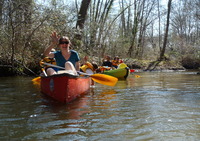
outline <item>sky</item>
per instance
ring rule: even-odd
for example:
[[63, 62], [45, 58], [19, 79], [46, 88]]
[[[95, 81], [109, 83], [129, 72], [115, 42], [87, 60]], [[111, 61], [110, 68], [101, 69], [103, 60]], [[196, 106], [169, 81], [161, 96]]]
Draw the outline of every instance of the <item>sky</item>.
[[[167, 7], [168, 0], [159, 0], [161, 1], [161, 5], [165, 6], [166, 9]], [[43, 4], [47, 3], [50, 1], [48, 0], [36, 0], [38, 3]], [[64, 0], [64, 3], [75, 2], [75, 0]], [[178, 2], [178, 0], [172, 0], [173, 4], [175, 2]], [[80, 1], [82, 0], [78, 0], [76, 1]], [[116, 2], [119, 0], [115, 0]]]

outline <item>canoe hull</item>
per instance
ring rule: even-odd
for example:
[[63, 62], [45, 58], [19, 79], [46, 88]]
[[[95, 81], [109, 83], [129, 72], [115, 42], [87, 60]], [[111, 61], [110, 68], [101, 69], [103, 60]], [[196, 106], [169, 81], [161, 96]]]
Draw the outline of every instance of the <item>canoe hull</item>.
[[102, 73], [108, 75], [118, 78], [120, 80], [124, 80], [128, 77], [129, 73], [129, 68], [127, 67], [123, 68], [121, 68], [107, 71], [105, 71]]
[[90, 77], [82, 77], [74, 76], [67, 74], [60, 74], [58, 75], [51, 76], [45, 77], [41, 77], [41, 92], [47, 95], [60, 102], [64, 103], [68, 103], [72, 101], [81, 95], [87, 93], [90, 87]]

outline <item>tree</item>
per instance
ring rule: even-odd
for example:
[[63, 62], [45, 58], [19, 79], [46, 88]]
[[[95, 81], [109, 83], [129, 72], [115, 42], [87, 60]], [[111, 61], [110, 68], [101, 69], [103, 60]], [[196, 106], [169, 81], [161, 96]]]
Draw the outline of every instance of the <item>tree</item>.
[[166, 48], [167, 41], [169, 28], [169, 24], [171, 9], [171, 4], [172, 0], [168, 0], [168, 7], [167, 18], [167, 22], [165, 32], [164, 38], [163, 45], [162, 49], [160, 53], [160, 57], [159, 60], [164, 60], [164, 56]]
[[115, 0], [105, 0], [107, 1], [101, 0], [94, 0], [91, 6], [90, 6], [88, 18], [87, 25], [86, 29], [84, 30], [86, 35], [85, 34], [86, 39], [84, 40], [85, 44], [85, 49], [84, 51], [88, 53], [86, 54], [98, 54], [99, 56], [103, 54], [104, 54], [106, 47], [106, 39], [103, 37], [107, 36], [107, 32], [105, 32], [107, 28], [109, 21], [109, 16], [111, 12], [114, 1]]
[[78, 28], [82, 29], [84, 28], [84, 24], [86, 19], [87, 13], [88, 8], [91, 0], [82, 0], [81, 6], [78, 14], [78, 19], [76, 24], [76, 28], [80, 27]]
[[2, 24], [2, 20], [3, 10], [4, 0], [0, 0], [0, 26]]

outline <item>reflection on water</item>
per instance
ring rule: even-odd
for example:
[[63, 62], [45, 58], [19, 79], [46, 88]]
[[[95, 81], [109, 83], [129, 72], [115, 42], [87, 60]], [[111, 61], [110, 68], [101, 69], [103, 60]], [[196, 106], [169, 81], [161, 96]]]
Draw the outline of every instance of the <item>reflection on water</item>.
[[41, 94], [38, 88], [33, 85], [30, 77], [23, 77], [1, 78], [0, 81], [0, 140], [87, 140], [137, 140], [199, 140], [200, 136], [200, 76], [195, 74], [195, 72], [146, 72], [137, 74], [142, 77], [135, 77], [135, 74], [130, 75], [126, 81], [119, 81], [115, 87], [111, 87], [99, 84], [95, 84], [91, 89], [89, 93], [70, 103], [65, 105], [57, 102]]

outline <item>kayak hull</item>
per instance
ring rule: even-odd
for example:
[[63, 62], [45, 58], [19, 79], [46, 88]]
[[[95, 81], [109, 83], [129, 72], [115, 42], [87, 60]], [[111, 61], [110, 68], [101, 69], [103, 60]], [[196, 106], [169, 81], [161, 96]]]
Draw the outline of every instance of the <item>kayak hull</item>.
[[105, 71], [102, 73], [108, 75], [118, 78], [120, 80], [124, 80], [128, 77], [129, 73], [129, 68], [127, 67], [123, 68], [120, 68], [112, 70]]
[[68, 103], [74, 100], [80, 96], [87, 93], [89, 91], [90, 85], [90, 81], [91, 83], [90, 77], [85, 77], [75, 76], [68, 74], [65, 73], [63, 74], [54, 75], [46, 77], [41, 77], [41, 92], [47, 95], [60, 102], [64, 103]]

